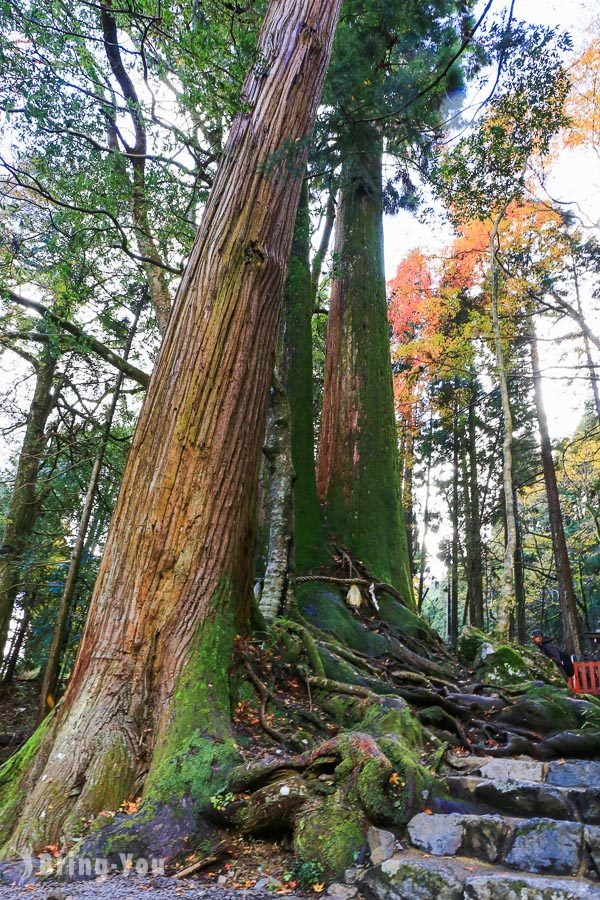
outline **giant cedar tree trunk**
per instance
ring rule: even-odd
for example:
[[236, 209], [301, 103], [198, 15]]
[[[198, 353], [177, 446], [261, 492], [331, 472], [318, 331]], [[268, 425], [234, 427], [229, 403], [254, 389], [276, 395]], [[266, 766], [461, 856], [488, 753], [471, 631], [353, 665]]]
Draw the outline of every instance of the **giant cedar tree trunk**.
[[555, 561], [563, 634], [563, 644], [568, 653], [581, 654], [581, 648], [576, 599], [569, 556], [564, 531], [562, 513], [546, 413], [543, 400], [540, 369], [534, 321], [532, 317], [530, 327], [530, 346], [536, 411], [540, 436], [540, 450], [546, 491], [550, 528]]
[[337, 539], [362, 561], [373, 576], [393, 583], [412, 606], [413, 598], [400, 494], [397, 437], [394, 410], [383, 253], [381, 170], [382, 156], [374, 137], [375, 148], [369, 152], [357, 152], [344, 162], [338, 207], [335, 246], [337, 272], [332, 285], [327, 334], [322, 416], [317, 463], [317, 485], [320, 499], [326, 508], [327, 524]]
[[[230, 713], [228, 672], [235, 633], [246, 626], [253, 533], [252, 512], [285, 273], [307, 151], [329, 57], [341, 0], [275, 0], [268, 5], [259, 41], [257, 63], [247, 77], [243, 91], [243, 111], [233, 123], [207, 207], [179, 292], [129, 455], [75, 668], [63, 700], [0, 779], [19, 779], [3, 796], [0, 823], [9, 838], [12, 820], [19, 816], [5, 851], [45, 844], [76, 827], [83, 816], [117, 806], [145, 780], [144, 803], [147, 811], [176, 807], [179, 835], [195, 827], [195, 814], [220, 785], [219, 772], [237, 756], [229, 734]], [[154, 838], [163, 853], [182, 849], [182, 842], [165, 847], [165, 831], [158, 827]], [[38, 744], [33, 765], [26, 764]]]
[[289, 400], [290, 414], [292, 462], [295, 476], [293, 493], [295, 562], [298, 573], [324, 563], [327, 557], [325, 549], [325, 534], [317, 495], [314, 446], [312, 329], [313, 295], [309, 258], [310, 250], [310, 227], [307, 184], [304, 182], [296, 221], [284, 295], [283, 318], [283, 360], [282, 375]]
[[32, 533], [38, 511], [37, 494], [37, 480], [46, 442], [45, 437], [46, 424], [55, 402], [53, 383], [58, 359], [50, 349], [44, 349], [36, 367], [36, 377], [34, 393], [27, 419], [26, 430], [19, 458], [15, 480], [7, 511], [7, 520], [4, 530], [0, 560], [0, 657], [4, 650], [15, 601], [20, 588], [20, 560]]

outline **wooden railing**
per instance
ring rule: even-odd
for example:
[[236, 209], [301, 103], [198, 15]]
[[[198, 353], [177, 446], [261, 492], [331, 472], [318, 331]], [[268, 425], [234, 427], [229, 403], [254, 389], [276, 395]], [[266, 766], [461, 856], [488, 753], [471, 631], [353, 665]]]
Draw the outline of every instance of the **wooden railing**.
[[582, 662], [574, 661], [574, 674], [572, 679], [570, 679], [573, 690], [577, 693], [584, 693], [596, 695], [600, 695], [600, 661]]

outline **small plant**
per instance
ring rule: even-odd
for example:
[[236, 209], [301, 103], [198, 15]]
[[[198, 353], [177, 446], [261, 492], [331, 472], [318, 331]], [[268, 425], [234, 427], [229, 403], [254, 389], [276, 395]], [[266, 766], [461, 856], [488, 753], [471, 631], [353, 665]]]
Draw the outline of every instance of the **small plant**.
[[304, 888], [310, 887], [319, 881], [324, 871], [322, 866], [319, 862], [295, 860], [291, 867], [292, 873], [299, 885]]
[[234, 794], [233, 794], [222, 789], [210, 797], [210, 802], [214, 809], [219, 811], [223, 810], [234, 801]]

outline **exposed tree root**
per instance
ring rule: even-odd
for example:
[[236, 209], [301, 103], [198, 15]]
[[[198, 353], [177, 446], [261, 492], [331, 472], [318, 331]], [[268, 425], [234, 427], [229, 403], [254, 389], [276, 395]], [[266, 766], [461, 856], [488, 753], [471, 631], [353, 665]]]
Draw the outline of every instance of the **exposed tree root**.
[[498, 748], [492, 748], [479, 746], [475, 749], [480, 750], [493, 757], [501, 758], [524, 755], [543, 761], [562, 758], [569, 758], [600, 759], [600, 732], [581, 733], [573, 732], [561, 732], [536, 743], [520, 736], [513, 736], [505, 746]]

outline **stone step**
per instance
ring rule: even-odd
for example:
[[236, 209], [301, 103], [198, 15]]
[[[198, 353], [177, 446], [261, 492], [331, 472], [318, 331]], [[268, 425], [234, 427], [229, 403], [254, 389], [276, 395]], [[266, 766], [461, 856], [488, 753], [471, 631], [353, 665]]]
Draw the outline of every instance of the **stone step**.
[[527, 875], [484, 863], [471, 858], [457, 857], [446, 859], [424, 856], [419, 851], [413, 850], [397, 854], [391, 859], [369, 869], [358, 883], [360, 894], [368, 900], [600, 900], [600, 887], [584, 879], [565, 876]]
[[495, 759], [488, 757], [457, 757], [452, 760], [452, 766], [464, 774], [476, 774], [492, 780], [508, 780], [540, 782], [563, 787], [580, 787], [600, 789], [600, 760], [557, 760], [549, 762], [542, 762], [526, 757]]
[[408, 831], [412, 845], [422, 851], [438, 856], [469, 856], [490, 863], [500, 863], [508, 868], [538, 874], [578, 875], [593, 879], [600, 877], [600, 828], [580, 823], [543, 818], [513, 818], [494, 815], [463, 815], [456, 813], [441, 815], [420, 813], [409, 822]]
[[436, 813], [460, 813], [499, 814], [512, 816], [546, 818], [584, 822], [588, 824], [600, 824], [600, 788], [568, 787], [534, 781], [503, 779], [492, 779], [474, 776], [448, 776], [436, 783], [430, 794], [428, 806]]

